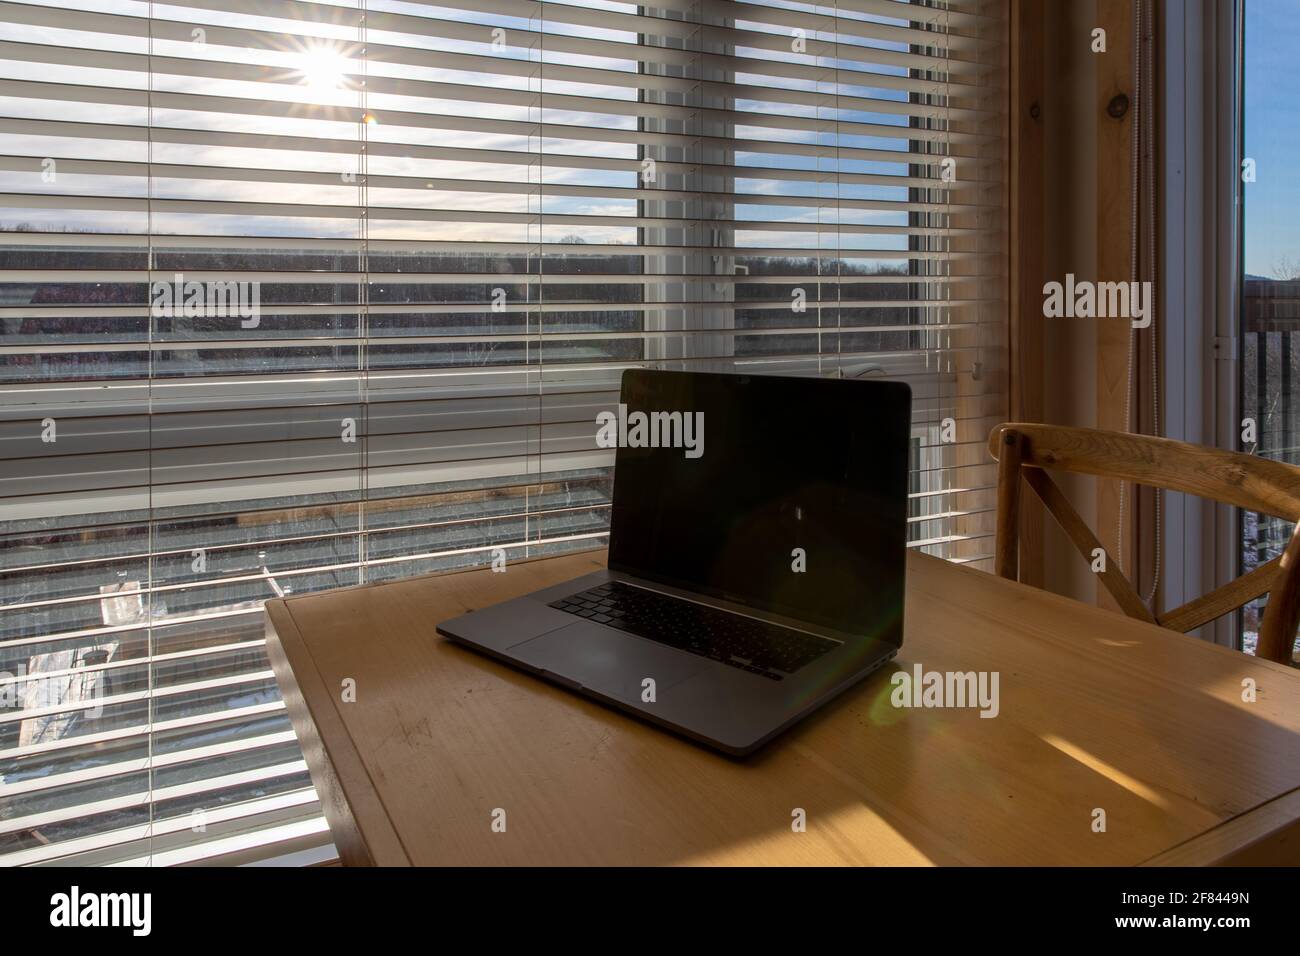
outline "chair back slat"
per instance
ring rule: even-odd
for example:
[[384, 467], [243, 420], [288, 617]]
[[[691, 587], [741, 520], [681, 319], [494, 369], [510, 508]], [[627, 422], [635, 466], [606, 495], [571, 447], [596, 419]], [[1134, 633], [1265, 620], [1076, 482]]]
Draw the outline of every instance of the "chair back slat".
[[[1027, 423], [1004, 423], [991, 430], [988, 443], [990, 454], [999, 462], [997, 536], [995, 544], [995, 573], [1010, 579], [1019, 579], [1019, 489], [1022, 476], [1086, 561], [1100, 549], [1106, 563], [1098, 573], [1103, 585], [1126, 615], [1183, 632], [1201, 626], [1267, 592], [1269, 597], [1260, 628], [1257, 657], [1291, 664], [1300, 612], [1300, 468], [1277, 461], [1155, 437], [1074, 427]], [[1298, 523], [1281, 557], [1203, 596], [1159, 616], [1153, 614], [1045, 469], [1050, 468], [1108, 478], [1185, 493]]]
[[1020, 455], [1022, 465], [1057, 469], [1133, 482], [1162, 489], [1178, 491], [1293, 521], [1300, 517], [1300, 468], [1248, 454], [1204, 447], [1169, 439], [1085, 428], [1025, 423], [1005, 423], [994, 428], [989, 439], [989, 451], [996, 460], [1003, 445], [1002, 432], [1010, 428], [1022, 436]]
[[1157, 621], [1161, 626], [1182, 632], [1190, 631], [1223, 615], [1270, 591], [1274, 584], [1280, 569], [1280, 557], [1271, 560], [1240, 577], [1202, 596], [1159, 615]]
[[1086, 562], [1094, 563], [1096, 554], [1100, 550], [1101, 570], [1095, 572], [1103, 585], [1127, 615], [1153, 624], [1157, 621], [1126, 577], [1118, 569], [1113, 558], [1096, 537], [1056, 484], [1042, 469], [1034, 468], [1024, 472], [1025, 479], [1060, 525]]
[[1291, 663], [1297, 628], [1300, 623], [1300, 524], [1298, 522], [1279, 560], [1279, 573], [1270, 594], [1263, 618], [1260, 624], [1259, 639], [1256, 654], [1267, 659]]

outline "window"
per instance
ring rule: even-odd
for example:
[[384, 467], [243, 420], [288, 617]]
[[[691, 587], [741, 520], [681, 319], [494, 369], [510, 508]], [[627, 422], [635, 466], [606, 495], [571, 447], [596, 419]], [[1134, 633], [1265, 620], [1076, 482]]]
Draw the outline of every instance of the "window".
[[[1292, 92], [1300, 82], [1300, 66], [1293, 55], [1300, 46], [1300, 30], [1293, 5], [1279, 0], [1248, 0], [1245, 5], [1243, 100], [1243, 214], [1244, 274], [1242, 283], [1240, 369], [1243, 450], [1292, 464], [1300, 464], [1300, 311], [1300, 240], [1294, 226], [1300, 210], [1300, 185], [1290, 167], [1300, 147], [1300, 109]], [[1242, 512], [1242, 571], [1249, 571], [1278, 556], [1292, 533], [1293, 524], [1272, 516]], [[1242, 647], [1253, 653], [1265, 597], [1248, 604], [1242, 614]]]
[[1001, 3], [850, 0], [833, 4], [664, 0], [658, 8], [608, 2], [200, 0], [1, 3], [0, 392], [0, 860], [173, 863], [327, 845], [328, 836], [263, 648], [260, 606], [268, 598], [437, 571], [602, 546], [606, 529], [612, 456], [594, 445], [596, 413], [616, 402], [620, 371], [631, 366], [907, 379], [915, 394], [913, 546], [981, 566], [992, 556], [993, 473], [983, 448], [988, 429], [1005, 416], [1005, 21]]

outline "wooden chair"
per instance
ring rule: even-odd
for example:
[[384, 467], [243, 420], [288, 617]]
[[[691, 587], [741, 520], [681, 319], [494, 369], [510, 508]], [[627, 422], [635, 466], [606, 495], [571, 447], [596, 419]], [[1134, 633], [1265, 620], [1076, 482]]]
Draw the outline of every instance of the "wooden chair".
[[995, 573], [1015, 581], [1018, 575], [1018, 531], [1021, 476], [1088, 561], [1099, 547], [1105, 552], [1105, 570], [1097, 572], [1102, 584], [1126, 614], [1182, 633], [1203, 625], [1267, 592], [1269, 597], [1260, 628], [1257, 656], [1290, 665], [1300, 612], [1300, 522], [1280, 556], [1201, 597], [1158, 615], [1152, 613], [1044, 468], [1094, 475], [1190, 494], [1292, 521], [1300, 520], [1300, 468], [1247, 454], [1203, 447], [1164, 438], [1045, 424], [1006, 423], [996, 426], [989, 435], [989, 452], [999, 462]]

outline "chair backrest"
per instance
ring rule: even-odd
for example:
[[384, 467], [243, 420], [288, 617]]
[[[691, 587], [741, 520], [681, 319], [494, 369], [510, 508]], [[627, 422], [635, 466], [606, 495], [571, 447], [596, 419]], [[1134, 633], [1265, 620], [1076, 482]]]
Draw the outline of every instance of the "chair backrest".
[[1020, 478], [1024, 479], [1087, 561], [1100, 549], [1105, 559], [1097, 577], [1127, 615], [1186, 633], [1268, 592], [1269, 598], [1260, 628], [1257, 656], [1290, 664], [1300, 613], [1300, 522], [1280, 556], [1208, 594], [1159, 615], [1153, 614], [1045, 469], [1049, 468], [1116, 479], [1206, 498], [1292, 521], [1300, 520], [1300, 467], [1246, 454], [1203, 447], [1163, 438], [1084, 428], [1024, 423], [1006, 423], [996, 426], [989, 435], [989, 451], [999, 463], [995, 572], [1013, 580], [1018, 578]]

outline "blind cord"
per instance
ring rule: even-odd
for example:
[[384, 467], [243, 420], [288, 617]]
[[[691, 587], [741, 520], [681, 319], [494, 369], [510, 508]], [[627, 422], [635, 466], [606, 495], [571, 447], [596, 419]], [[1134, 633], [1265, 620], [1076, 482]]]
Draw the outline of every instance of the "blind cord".
[[[147, 570], [148, 588], [146, 622], [148, 642], [147, 684], [149, 695], [146, 725], [148, 782], [148, 866], [153, 867], [153, 847], [155, 812], [154, 793], [154, 763], [153, 704], [154, 679], [155, 637], [153, 625], [154, 611], [155, 534], [153, 496], [153, 440], [154, 318], [151, 309], [147, 309], [147, 336], [149, 345], [147, 363], [147, 384], [146, 389], [148, 442], [147, 449], [148, 476], [146, 480], [147, 508]], [[146, 247], [147, 293], [151, 301], [154, 264], [153, 179], [152, 175], [154, 114], [153, 99], [154, 2], [149, 0], [147, 11], [146, 164]]]
[[[1154, 177], [1150, 153], [1154, 130], [1152, 110], [1144, 103], [1152, 91], [1151, 51], [1146, 49], [1151, 29], [1151, 8], [1145, 0], [1136, 0], [1134, 7], [1134, 35], [1132, 70], [1134, 83], [1133, 116], [1130, 141], [1130, 195], [1131, 217], [1130, 244], [1130, 280], [1140, 283], [1143, 273], [1140, 234], [1145, 233], [1147, 257], [1146, 265], [1153, 289], [1155, 276], [1154, 197]], [[1141, 433], [1140, 421], [1134, 422], [1133, 403], [1137, 341], [1137, 330], [1130, 327], [1127, 357], [1124, 427], [1132, 433]], [[1162, 550], [1161, 532], [1162, 498], [1157, 489], [1154, 493], [1154, 562], [1151, 586], [1144, 599], [1147, 604], [1153, 602], [1159, 585]], [[1153, 433], [1159, 434], [1158, 364], [1154, 325], [1149, 346], [1151, 379]], [[1124, 571], [1124, 543], [1126, 483], [1121, 480], [1119, 490], [1116, 563]], [[1153, 299], [1147, 308], [1155, 308]]]
[[369, 576], [368, 569], [369, 547], [368, 534], [370, 409], [369, 400], [370, 264], [368, 199], [368, 149], [369, 127], [374, 120], [369, 111], [368, 86], [368, 45], [367, 0], [360, 0], [358, 31], [360, 47], [361, 86], [359, 93], [359, 181], [358, 185], [360, 276], [358, 322], [360, 335], [358, 344], [359, 410], [361, 430], [359, 452], [359, 485], [357, 553], [358, 563], [358, 584], [365, 584]]
[[[1147, 160], [1144, 167], [1146, 175], [1148, 227], [1146, 231], [1148, 250], [1148, 271], [1153, 291], [1156, 287], [1157, 267], [1155, 229], [1155, 183], [1153, 155], [1154, 145], [1154, 111], [1148, 108], [1144, 113], [1146, 130], [1145, 145]], [[1149, 345], [1151, 397], [1152, 410], [1151, 427], [1153, 435], [1160, 435], [1159, 369], [1158, 364], [1158, 335], [1154, 321], [1154, 296], [1147, 306], [1153, 311]], [[1154, 601], [1160, 580], [1162, 557], [1162, 523], [1163, 495], [1158, 488], [1153, 491], [1154, 507], [1154, 561], [1151, 587], [1146, 599], [1148, 605]], [[1154, 98], [1153, 57], [1153, 3], [1146, 0], [1139, 3], [1143, 12], [1143, 65], [1148, 96]]]

